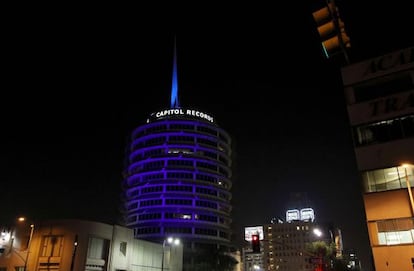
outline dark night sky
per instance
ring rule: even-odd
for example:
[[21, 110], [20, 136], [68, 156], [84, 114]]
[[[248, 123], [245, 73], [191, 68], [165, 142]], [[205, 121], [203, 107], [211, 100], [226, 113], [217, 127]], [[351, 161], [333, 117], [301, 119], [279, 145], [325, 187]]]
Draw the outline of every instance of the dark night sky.
[[[314, 4], [301, 7], [301, 1], [290, 3], [271, 5], [242, 5], [230, 7], [189, 6], [185, 12], [172, 16], [155, 9], [119, 7], [104, 7], [86, 12], [70, 11], [25, 16], [21, 14], [10, 23], [3, 44], [3, 60], [1, 158], [2, 202], [1, 219], [7, 219], [22, 214], [39, 219], [53, 217], [77, 217], [111, 222], [118, 216], [120, 185], [126, 140], [133, 128], [138, 127], [151, 112], [169, 107], [174, 32], [177, 38], [180, 105], [208, 111], [233, 138], [234, 158], [233, 214], [236, 232], [242, 236], [242, 227], [268, 223], [273, 216], [284, 217], [290, 192], [306, 192], [320, 223], [331, 222], [342, 229], [345, 247], [356, 249], [368, 271], [369, 248], [362, 203], [340, 75], [340, 65], [324, 60], [312, 15]], [[414, 45], [408, 3], [404, 1], [362, 6], [356, 1], [336, 1], [351, 41], [350, 57], [353, 62]]]

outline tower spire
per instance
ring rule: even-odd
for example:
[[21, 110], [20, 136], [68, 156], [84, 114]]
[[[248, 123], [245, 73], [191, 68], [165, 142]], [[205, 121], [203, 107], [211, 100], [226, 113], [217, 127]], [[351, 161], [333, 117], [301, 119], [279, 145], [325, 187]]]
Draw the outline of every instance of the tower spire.
[[173, 55], [174, 53], [173, 66], [172, 82], [171, 97], [171, 108], [178, 108], [180, 107], [178, 97], [178, 87], [177, 68], [176, 49], [176, 37], [174, 37], [174, 50]]

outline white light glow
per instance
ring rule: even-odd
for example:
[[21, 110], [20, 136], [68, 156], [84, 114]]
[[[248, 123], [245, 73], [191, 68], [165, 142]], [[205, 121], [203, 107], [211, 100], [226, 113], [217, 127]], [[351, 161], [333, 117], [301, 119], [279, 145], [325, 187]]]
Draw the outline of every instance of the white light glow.
[[168, 237], [167, 239], [167, 243], [169, 244], [178, 245], [180, 244], [180, 239], [171, 237]]
[[313, 231], [314, 234], [319, 237], [323, 235], [322, 234], [321, 230], [320, 230], [317, 228], [316, 227]]

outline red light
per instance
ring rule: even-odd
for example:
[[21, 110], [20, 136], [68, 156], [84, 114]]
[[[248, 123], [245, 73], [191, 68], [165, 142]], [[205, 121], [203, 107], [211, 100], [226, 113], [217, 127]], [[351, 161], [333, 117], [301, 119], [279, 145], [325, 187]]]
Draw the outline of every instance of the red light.
[[259, 236], [258, 234], [254, 234], [253, 236], [252, 234], [252, 243], [251, 241], [252, 249], [253, 253], [260, 253], [261, 251], [261, 245], [259, 240]]

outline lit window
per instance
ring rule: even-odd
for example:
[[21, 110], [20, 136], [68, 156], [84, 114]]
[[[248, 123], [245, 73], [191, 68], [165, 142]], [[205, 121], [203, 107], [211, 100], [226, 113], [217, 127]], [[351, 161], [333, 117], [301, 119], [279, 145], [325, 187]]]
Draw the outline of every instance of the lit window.
[[127, 242], [121, 242], [120, 245], [120, 252], [125, 256], [126, 256], [127, 244]]
[[394, 219], [392, 220], [385, 220], [376, 222], [378, 231], [378, 245], [386, 245], [407, 244], [414, 244], [414, 219]]

